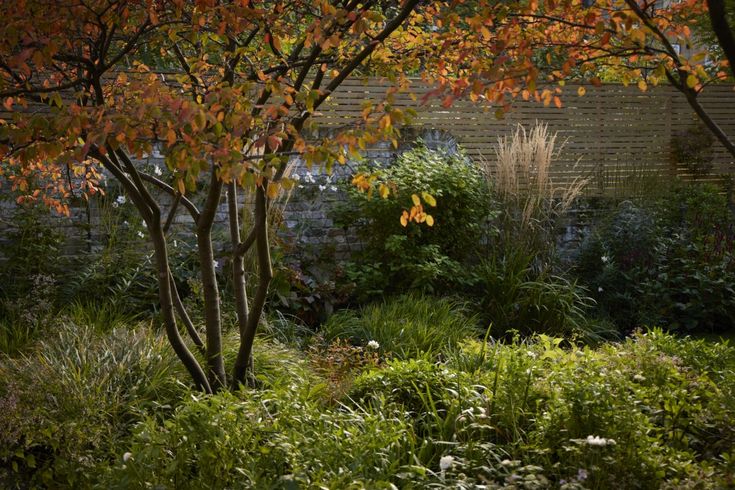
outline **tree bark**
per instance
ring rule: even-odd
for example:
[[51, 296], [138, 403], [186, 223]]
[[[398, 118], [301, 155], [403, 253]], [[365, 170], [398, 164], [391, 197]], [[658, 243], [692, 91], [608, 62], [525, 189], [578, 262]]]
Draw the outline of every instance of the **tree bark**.
[[[236, 311], [238, 322], [241, 346], [246, 336], [248, 320], [249, 316], [244, 263], [244, 255], [246, 251], [241, 249], [242, 242], [241, 238], [238, 207], [236, 182], [232, 181], [228, 185], [227, 189], [229, 224], [232, 253], [232, 272]], [[243, 380], [246, 373], [252, 366], [239, 366], [237, 359], [233, 371], [232, 389], [236, 389]]]
[[206, 393], [212, 393], [212, 389], [205, 373], [193, 355], [188, 349], [180, 335], [175, 320], [169, 267], [165, 239], [159, 220], [156, 225], [150, 227], [150, 235], [154, 245], [159, 288], [159, 299], [167, 337], [175, 352], [190, 374], [197, 388]]
[[174, 279], [173, 274], [171, 274], [170, 279], [173, 302], [176, 312], [183, 323], [192, 341], [197, 347], [202, 355], [206, 355], [206, 351], [205, 346], [198, 333], [191, 319], [188, 314], [179, 294]]
[[202, 285], [204, 298], [204, 309], [206, 332], [206, 357], [210, 384], [215, 392], [226, 386], [226, 376], [222, 351], [220, 296], [216, 276], [212, 238], [212, 230], [217, 208], [221, 197], [222, 183], [216, 174], [216, 169], [213, 165], [211, 172], [211, 182], [206, 201], [197, 224], [197, 240], [200, 263]]
[[171, 275], [165, 237], [161, 223], [160, 214], [160, 209], [145, 188], [138, 188], [142, 183], [137, 177], [133, 167], [131, 178], [123, 171], [114, 153], [110, 149], [105, 156], [94, 146], [89, 154], [95, 158], [119, 180], [146, 223], [154, 248], [154, 253], [159, 289], [159, 300], [167, 337], [174, 351], [191, 376], [196, 388], [206, 393], [212, 392], [207, 376], [194, 356], [189, 350], [179, 333], [174, 314], [171, 281]]
[[258, 286], [241, 340], [233, 372], [233, 386], [243, 385], [252, 385], [254, 381], [251, 368], [252, 364], [252, 350], [255, 336], [264, 308], [270, 282], [273, 276], [268, 236], [267, 215], [267, 202], [266, 195], [268, 182], [266, 181], [256, 189], [255, 218], [256, 236], [255, 241], [257, 249], [258, 269]]
[[735, 159], [735, 144], [718, 124], [702, 106], [697, 98], [697, 94], [693, 90], [686, 87], [680, 87], [680, 91], [682, 91], [686, 97], [689, 104], [700, 119], [716, 138], [730, 154]]
[[725, 55], [729, 62], [731, 74], [735, 75], [735, 38], [727, 20], [727, 14], [724, 0], [707, 0], [710, 20], [712, 28]]

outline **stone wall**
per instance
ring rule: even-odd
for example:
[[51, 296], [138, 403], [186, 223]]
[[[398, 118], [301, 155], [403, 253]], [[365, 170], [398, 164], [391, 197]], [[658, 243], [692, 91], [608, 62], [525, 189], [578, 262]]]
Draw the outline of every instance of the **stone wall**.
[[[361, 162], [351, 161], [344, 165], [335, 165], [331, 175], [315, 167], [308, 169], [301, 159], [294, 159], [291, 163], [290, 174], [297, 184], [289, 195], [278, 199], [273, 205], [282, 240], [294, 247], [305, 246], [331, 246], [337, 259], [345, 259], [353, 252], [361, 248], [354, 229], [334, 225], [333, 212], [336, 206], [345, 201], [344, 188]], [[110, 213], [121, 213], [125, 216], [119, 220], [118, 225], [130, 229], [133, 240], [139, 234], [144, 234], [141, 221], [131, 203], [118, 204], [117, 199], [123, 200], [121, 188], [114, 179], [108, 177], [105, 198], [86, 201], [76, 200], [69, 218], [51, 212], [43, 218], [44, 222], [59, 230], [66, 238], [64, 255], [73, 256], [99, 252], [111, 232]], [[456, 152], [458, 148], [456, 141], [445, 132], [436, 130], [409, 130], [397, 150], [387, 142], [375, 146], [365, 153], [362, 161], [388, 165], [400, 153], [412, 147], [418, 138], [422, 139], [428, 147]], [[8, 190], [8, 185], [4, 185], [0, 190], [4, 199], [0, 200], [0, 249], [17, 226], [13, 218], [18, 209]], [[174, 234], [189, 235], [193, 233], [193, 220], [185, 210], [179, 209], [172, 227]], [[165, 168], [163, 156], [156, 152], [139, 163], [149, 172], [155, 173]], [[227, 204], [224, 196], [216, 217], [217, 233], [224, 238], [227, 234]], [[170, 202], [165, 194], [156, 196], [162, 202], [165, 213]], [[245, 200], [253, 197], [241, 194], [238, 198]]]

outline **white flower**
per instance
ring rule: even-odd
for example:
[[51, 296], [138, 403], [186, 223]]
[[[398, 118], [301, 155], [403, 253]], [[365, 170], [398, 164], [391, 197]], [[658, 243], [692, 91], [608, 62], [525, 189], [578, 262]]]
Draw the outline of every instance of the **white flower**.
[[578, 481], [583, 481], [587, 479], [588, 477], [588, 473], [586, 469], [579, 469], [578, 472], [577, 477], [576, 477]]
[[129, 224], [127, 220], [122, 222], [123, 226], [129, 226]]
[[161, 176], [162, 175], [162, 171], [160, 167], [157, 165], [155, 165], [153, 169], [154, 174], [157, 176]]
[[132, 460], [132, 453], [130, 452], [125, 452], [123, 455], [123, 461], [127, 463], [131, 458]]
[[639, 374], [637, 374], [633, 376], [633, 378], [634, 380], [640, 382], [645, 381], [646, 379], [643, 375]]
[[370, 340], [367, 344], [367, 347], [371, 349], [378, 349], [380, 346], [378, 342], [374, 340]]
[[602, 286], [598, 287], [597, 291], [599, 292], [603, 292], [605, 290], [601, 287]]
[[217, 260], [213, 260], [213, 264], [214, 268], [218, 268], [219, 266], [219, 264]]
[[454, 463], [454, 459], [451, 455], [447, 455], [440, 458], [440, 460], [439, 465], [441, 470], [444, 471], [452, 467], [453, 461]]
[[330, 189], [332, 192], [336, 192], [337, 191], [337, 187], [335, 185], [332, 185], [331, 187], [330, 185]]
[[115, 208], [119, 207], [119, 204], [117, 202], [113, 202], [112, 205], [113, 208]]
[[604, 263], [608, 263], [610, 259], [608, 256], [601, 256], [601, 261]]
[[608, 439], [602, 438], [598, 436], [589, 435], [586, 440], [587, 444], [591, 446], [598, 446], [615, 445], [616, 443], [614, 439]]
[[120, 205], [124, 205], [127, 201], [127, 199], [125, 195], [118, 195], [115, 201], [116, 204]]
[[301, 177], [299, 174], [293, 174], [291, 177], [293, 181], [298, 182], [300, 181]]
[[320, 191], [324, 191], [326, 188], [326, 186], [325, 185], [321, 185], [321, 183], [318, 187]]
[[173, 242], [173, 247], [176, 248], [177, 246], [177, 240], [174, 239]]
[[144, 238], [145, 236], [142, 231], [138, 231], [137, 234], [140, 238]]

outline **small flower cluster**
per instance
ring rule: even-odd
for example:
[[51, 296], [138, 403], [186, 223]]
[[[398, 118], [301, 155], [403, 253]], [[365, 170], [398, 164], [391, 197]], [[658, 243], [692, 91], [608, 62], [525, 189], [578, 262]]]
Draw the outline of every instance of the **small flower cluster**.
[[615, 445], [616, 443], [615, 439], [610, 439], [602, 438], [598, 436], [589, 435], [586, 439], [586, 443], [591, 446], [600, 446]]
[[[316, 184], [318, 176], [307, 170], [304, 174], [303, 177], [296, 173], [290, 176], [291, 179], [296, 182], [303, 182], [303, 184], [299, 184], [298, 187], [300, 189], [304, 188], [305, 183], [306, 184]], [[330, 175], [326, 175], [323, 183], [319, 183], [318, 186], [319, 191], [324, 191], [328, 189], [333, 192], [337, 192], [337, 186], [333, 184], [333, 180], [334, 176]]]
[[119, 195], [112, 204], [112, 208], [116, 208], [122, 205], [126, 204], [127, 200], [126, 196], [124, 195]]

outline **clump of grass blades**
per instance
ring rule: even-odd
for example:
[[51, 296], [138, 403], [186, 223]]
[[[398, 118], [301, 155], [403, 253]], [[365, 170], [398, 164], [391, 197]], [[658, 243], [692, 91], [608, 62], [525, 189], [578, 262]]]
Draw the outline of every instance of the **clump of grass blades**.
[[556, 183], [552, 178], [552, 164], [561, 152], [563, 145], [557, 145], [557, 135], [549, 133], [547, 125], [537, 123], [528, 131], [520, 124], [510, 136], [499, 137], [494, 159], [481, 159], [480, 163], [488, 183], [494, 190], [501, 204], [502, 211], [499, 226], [501, 232], [499, 238], [503, 250], [509, 251], [523, 247], [529, 252], [540, 255], [541, 262], [547, 262], [553, 257], [555, 232], [561, 218], [581, 194], [590, 181], [589, 177], [578, 177], [567, 183]]
[[477, 327], [476, 318], [465, 313], [464, 305], [448, 298], [438, 298], [414, 294], [409, 294], [364, 307], [358, 311], [341, 311], [332, 316], [323, 327], [324, 337], [329, 341], [340, 338], [349, 340], [354, 343], [366, 345], [370, 341], [378, 342], [381, 352], [389, 352], [400, 358], [407, 358], [421, 356], [434, 356], [451, 348], [464, 338], [476, 336], [480, 333]]
[[10, 355], [15, 354], [31, 343], [37, 332], [34, 326], [24, 322], [14, 321], [14, 319], [7, 318], [0, 320], [0, 353]]
[[75, 300], [68, 307], [63, 310], [62, 314], [70, 321], [75, 324], [90, 328], [94, 331], [99, 332], [108, 332], [120, 328], [125, 328], [136, 323], [137, 320], [142, 316], [140, 313], [136, 314], [130, 312], [120, 305], [116, 303], [107, 301], [103, 302], [84, 302], [80, 300]]
[[187, 390], [175, 380], [183, 375], [178, 362], [164, 339], [156, 336], [142, 326], [121, 328], [102, 334], [89, 327], [68, 322], [60, 324], [53, 335], [48, 335], [19, 357], [0, 359], [0, 409], [4, 412], [0, 424], [0, 467], [14, 469], [4, 476], [0, 470], [0, 479], [15, 478], [21, 486], [46, 485], [52, 483], [74, 486], [88, 486], [98, 475], [101, 465], [109, 464], [112, 452], [129, 434], [132, 427], [144, 412], [165, 413]]

